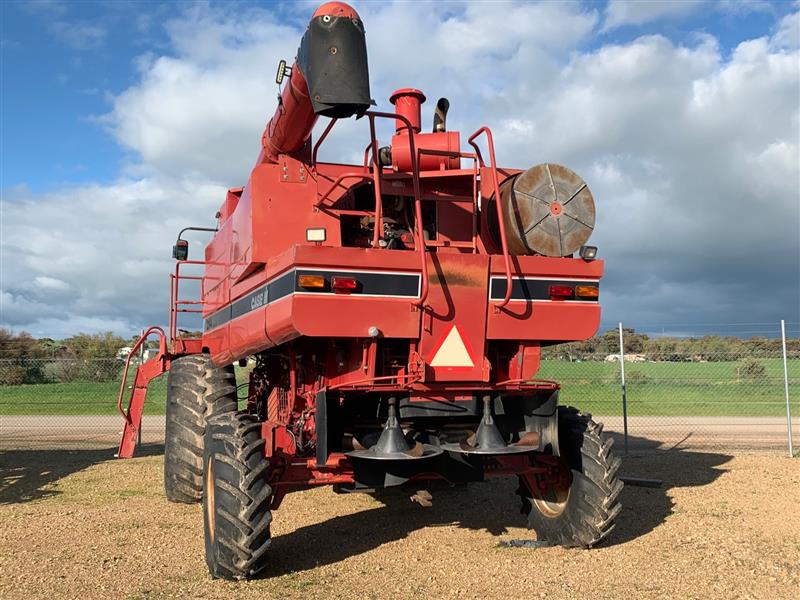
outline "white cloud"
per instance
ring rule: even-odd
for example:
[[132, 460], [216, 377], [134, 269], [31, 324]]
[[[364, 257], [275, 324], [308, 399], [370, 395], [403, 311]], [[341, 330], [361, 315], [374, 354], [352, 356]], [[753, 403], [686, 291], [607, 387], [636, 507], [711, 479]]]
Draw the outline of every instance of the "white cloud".
[[[26, 329], [36, 335], [56, 337], [80, 330], [102, 331], [112, 322], [121, 334], [136, 331], [150, 321], [162, 322], [168, 299], [167, 276], [173, 263], [169, 257], [172, 241], [179, 230], [188, 223], [208, 223], [221, 202], [225, 188], [205, 182], [159, 177], [122, 181], [110, 186], [85, 186], [39, 197], [7, 199], [3, 205], [2, 259], [3, 269], [2, 322], [17, 329]], [[202, 256], [202, 245], [196, 237], [191, 253], [196, 257]]]
[[784, 16], [779, 22], [777, 30], [772, 39], [773, 46], [777, 48], [796, 49], [800, 46], [800, 12], [795, 12]]
[[96, 48], [104, 43], [107, 33], [106, 27], [101, 24], [82, 21], [68, 21], [55, 21], [50, 24], [50, 30], [58, 37], [71, 47], [78, 50], [87, 50]]
[[[168, 56], [145, 55], [139, 63], [141, 82], [114, 98], [114, 109], [102, 119], [119, 142], [139, 155], [145, 165], [171, 173], [195, 172], [213, 180], [237, 181], [246, 177], [258, 152], [262, 130], [275, 108], [274, 68], [281, 57], [291, 61], [303, 32], [278, 19], [273, 12], [251, 9], [244, 13], [219, 13], [196, 5], [180, 19], [167, 24], [174, 53]], [[560, 55], [588, 37], [598, 18], [595, 12], [582, 12], [577, 5], [509, 5], [502, 15], [487, 11], [487, 4], [468, 4], [458, 13], [441, 12], [443, 4], [417, 2], [396, 4], [366, 4], [359, 8], [367, 30], [373, 96], [382, 108], [391, 108], [387, 98], [396, 87], [423, 87], [432, 104], [440, 94], [465, 99], [452, 107], [453, 119], [459, 119], [467, 102], [489, 102], [506, 80], [517, 80], [524, 71], [552, 69], [553, 51]], [[358, 124], [341, 124], [336, 128], [348, 134], [331, 139], [326, 151], [351, 152], [354, 159], [362, 151], [347, 149], [346, 142], [365, 129]], [[434, 60], [430, 57], [448, 57], [444, 60]], [[419, 23], [430, 23], [428, 30]], [[540, 24], [531, 30], [530, 23]]]
[[696, 11], [706, 4], [705, 0], [622, 0], [609, 0], [606, 6], [603, 30], [609, 30], [627, 25], [639, 25], [666, 18], [677, 18], [687, 15]]
[[34, 285], [45, 290], [66, 290], [70, 287], [68, 283], [59, 279], [41, 275], [43, 276], [36, 276], [33, 281]]
[[20, 8], [39, 17], [53, 35], [70, 47], [77, 50], [87, 50], [94, 49], [103, 44], [108, 32], [105, 24], [98, 20], [75, 19], [70, 16], [69, 4], [59, 0], [31, 0], [19, 4]]
[[[419, 86], [428, 96], [423, 118], [429, 121], [434, 101], [441, 94], [451, 98], [450, 126], [466, 135], [485, 123], [493, 127], [500, 162], [522, 169], [545, 160], [568, 164], [588, 181], [598, 205], [598, 224], [594, 238], [607, 262], [604, 309], [607, 318], [659, 322], [753, 318], [799, 318], [797, 288], [783, 283], [800, 269], [800, 178], [798, 148], [800, 80], [800, 52], [790, 43], [798, 14], [777, 23], [772, 36], [742, 42], [729, 55], [707, 34], [688, 47], [656, 35], [582, 51], [598, 25], [599, 15], [576, 4], [505, 4], [500, 12], [491, 4], [366, 3], [358, 7], [366, 24], [373, 95], [383, 109], [393, 88]], [[102, 119], [111, 133], [139, 159], [115, 184], [87, 186], [36, 197], [22, 189], [6, 190], [4, 209], [2, 323], [52, 337], [80, 330], [114, 329], [125, 334], [164, 320], [170, 247], [181, 226], [210, 224], [227, 188], [243, 184], [257, 155], [262, 129], [275, 107], [274, 63], [294, 55], [302, 30], [279, 21], [271, 12], [245, 8], [244, 12], [194, 5], [168, 25], [170, 50], [141, 57], [137, 83], [113, 98], [113, 110]], [[351, 121], [340, 123], [323, 151], [326, 157], [361, 161], [367, 124]], [[203, 245], [198, 242], [191, 251], [199, 257]]]
[[[774, 51], [766, 38], [741, 43], [725, 61], [713, 40], [706, 39], [694, 47], [680, 47], [659, 36], [640, 38], [629, 44], [606, 46], [593, 53], [577, 55], [553, 83], [552, 92], [522, 99], [518, 92], [507, 90], [500, 112], [515, 113], [510, 125], [501, 129], [504, 158], [530, 156], [536, 162], [552, 159], [566, 163], [585, 175], [598, 203], [598, 224], [594, 239], [609, 262], [606, 284], [617, 292], [606, 302], [607, 312], [622, 318], [652, 322], [687, 321], [705, 314], [710, 322], [725, 314], [734, 322], [757, 306], [759, 315], [798, 317], [797, 286], [784, 282], [800, 271], [800, 155], [798, 151], [798, 95], [800, 91], [799, 52]], [[531, 147], [530, 137], [548, 142], [540, 147]], [[766, 298], [757, 290], [772, 289]], [[524, 138], [515, 133], [519, 130], [530, 132]]]

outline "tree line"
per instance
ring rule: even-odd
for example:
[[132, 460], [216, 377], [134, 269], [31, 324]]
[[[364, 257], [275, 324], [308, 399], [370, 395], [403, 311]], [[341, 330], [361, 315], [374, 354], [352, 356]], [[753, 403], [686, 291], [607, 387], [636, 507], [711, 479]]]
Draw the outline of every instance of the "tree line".
[[[665, 336], [651, 337], [646, 334], [638, 333], [633, 329], [623, 328], [624, 353], [643, 355], [647, 360], [676, 362], [695, 361], [719, 362], [736, 360], [750, 356], [779, 356], [781, 352], [781, 338], [771, 339], [762, 337], [740, 338], [732, 336], [709, 335], [683, 338]], [[619, 333], [617, 329], [611, 329], [588, 340], [543, 347], [542, 357], [548, 359], [577, 360], [603, 360], [607, 355], [619, 355]], [[800, 338], [787, 338], [787, 356], [800, 359]]]
[[117, 378], [121, 367], [121, 361], [115, 360], [120, 348], [132, 345], [138, 336], [129, 341], [110, 332], [94, 334], [81, 333], [62, 340], [56, 340], [49, 338], [35, 338], [26, 332], [14, 333], [7, 329], [0, 328], [0, 384], [11, 385], [26, 383], [69, 382], [78, 380], [109, 381]]

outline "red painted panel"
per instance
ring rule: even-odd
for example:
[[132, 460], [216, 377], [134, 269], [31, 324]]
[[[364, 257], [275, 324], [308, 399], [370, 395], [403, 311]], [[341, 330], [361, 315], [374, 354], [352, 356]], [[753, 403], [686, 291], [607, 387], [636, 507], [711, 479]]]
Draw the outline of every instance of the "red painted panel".
[[231, 249], [231, 253], [227, 267], [227, 274], [234, 282], [248, 268], [251, 261], [253, 240], [250, 220], [253, 210], [252, 187], [249, 182], [244, 189], [237, 205], [229, 221], [230, 225], [230, 232], [228, 243]]
[[275, 345], [279, 345], [297, 337], [299, 334], [293, 323], [292, 304], [292, 297], [288, 296], [280, 300], [269, 305], [266, 312], [266, 328], [268, 337]]
[[368, 297], [360, 298], [356, 295], [321, 295], [308, 293], [295, 295], [293, 299], [292, 315], [294, 328], [303, 335], [314, 336], [347, 337], [367, 337], [369, 327], [374, 326], [380, 330], [382, 337], [393, 338], [415, 338], [419, 336], [420, 311], [412, 311], [411, 298], [382, 298]]
[[229, 364], [234, 360], [230, 351], [228, 332], [228, 325], [223, 325], [209, 332], [205, 332], [203, 336], [203, 345], [208, 348], [212, 360], [216, 365], [221, 366]]
[[230, 343], [231, 360], [236, 360], [267, 349], [273, 345], [267, 334], [265, 324], [266, 308], [260, 308], [231, 321], [228, 327]]
[[[601, 308], [596, 302], [512, 301], [498, 312], [494, 307], [490, 309], [487, 324], [487, 338], [492, 339], [558, 341], [587, 340], [595, 334], [600, 323]], [[514, 276], [587, 279], [593, 281], [602, 278], [604, 265], [602, 260], [587, 261], [573, 258], [557, 258], [538, 256], [516, 256], [512, 261]], [[491, 256], [492, 276], [504, 276], [502, 256]]]
[[[560, 278], [558, 277], [597, 279], [603, 276], [604, 260], [585, 261], [577, 258], [558, 258], [539, 256], [513, 256], [512, 261], [512, 274], [516, 276], [547, 277]], [[491, 269], [492, 275], [504, 275], [503, 257], [495, 255], [491, 257]]]
[[369, 269], [388, 271], [405, 271], [419, 273], [421, 268], [419, 255], [415, 251], [407, 250], [390, 250], [362, 248], [337, 248], [325, 246], [303, 245], [297, 245], [271, 259], [268, 266], [268, 271], [270, 277], [294, 265], [315, 268]]
[[430, 289], [423, 320], [420, 353], [426, 363], [426, 381], [486, 381], [488, 376], [485, 360], [485, 326], [486, 322], [489, 256], [473, 254], [432, 254], [428, 255], [429, 265]]
[[253, 170], [250, 183], [252, 187], [253, 202], [251, 232], [253, 238], [252, 261], [266, 264], [269, 259], [296, 244], [315, 245], [306, 241], [306, 228], [326, 228], [326, 245], [339, 246], [341, 242], [339, 220], [335, 215], [316, 209], [317, 193], [316, 174], [300, 161], [286, 158], [286, 171], [278, 164], [263, 164]]
[[487, 333], [488, 339], [563, 341], [583, 340], [591, 337], [595, 334], [600, 323], [601, 308], [596, 302], [563, 302], [552, 301], [512, 302], [498, 312], [493, 308], [489, 310]]
[[227, 274], [229, 268], [230, 256], [231, 223], [229, 221], [222, 225], [205, 251], [205, 258], [206, 262], [202, 285], [203, 313], [204, 317], [212, 313], [228, 302], [229, 298], [229, 292]]

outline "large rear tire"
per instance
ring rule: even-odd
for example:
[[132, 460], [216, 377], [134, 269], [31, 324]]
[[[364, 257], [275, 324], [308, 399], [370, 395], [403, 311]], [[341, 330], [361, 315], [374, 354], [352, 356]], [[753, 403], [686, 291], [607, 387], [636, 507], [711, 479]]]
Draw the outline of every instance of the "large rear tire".
[[165, 495], [170, 502], [195, 503], [202, 499], [203, 481], [203, 443], [208, 417], [223, 413], [231, 413], [237, 410], [236, 382], [233, 366], [215, 367], [207, 354], [180, 357], [172, 362], [168, 377], [167, 394], [164, 471]]
[[610, 452], [613, 440], [602, 435], [602, 425], [595, 422], [590, 416], [570, 407], [558, 407], [560, 462], [563, 470], [560, 477], [534, 476], [527, 482], [521, 478], [519, 492], [523, 499], [523, 512], [528, 514], [530, 528], [535, 530], [539, 539], [565, 547], [592, 547], [608, 536], [615, 526], [615, 521], [621, 510], [621, 505], [618, 500], [623, 484], [617, 476], [621, 461]]
[[272, 488], [267, 482], [269, 461], [264, 454], [265, 441], [261, 436], [261, 424], [253, 414], [223, 414], [209, 421], [205, 439], [205, 459], [203, 504], [206, 560], [211, 577], [233, 580], [254, 578], [267, 566], [267, 552], [270, 542]]

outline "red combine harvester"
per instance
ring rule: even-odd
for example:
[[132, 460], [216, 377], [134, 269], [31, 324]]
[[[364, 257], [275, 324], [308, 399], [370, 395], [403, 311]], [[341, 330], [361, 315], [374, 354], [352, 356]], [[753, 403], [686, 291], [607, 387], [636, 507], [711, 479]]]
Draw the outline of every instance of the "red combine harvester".
[[[548, 163], [523, 171], [496, 166], [491, 131], [481, 126], [462, 147], [459, 133], [446, 128], [447, 99], [437, 101], [431, 133], [421, 131], [422, 91], [402, 88], [391, 95], [392, 113], [372, 111], [364, 27], [357, 13], [346, 4], [331, 1], [314, 12], [291, 70], [281, 61], [277, 81], [288, 78], [262, 140], [262, 150], [245, 188], [230, 189], [216, 216], [219, 220], [202, 262], [187, 260], [188, 244], [179, 234], [173, 256], [179, 261], [171, 278], [170, 337], [157, 327], [146, 333], [159, 335], [160, 355], [138, 367], [127, 410], [121, 390], [118, 403], [126, 422], [118, 456], [133, 456], [149, 380], [168, 370], [165, 488], [170, 501], [204, 503], [206, 559], [213, 577], [251, 578], [267, 566], [272, 514], [289, 491], [330, 484], [338, 493], [410, 488], [421, 505], [430, 503], [428, 488], [517, 475], [523, 510], [540, 539], [567, 546], [592, 547], [609, 533], [620, 510], [619, 459], [613, 457], [600, 425], [575, 409], [558, 406], [559, 383], [536, 379], [542, 346], [591, 337], [599, 326], [598, 288], [604, 265], [588, 242], [595, 218], [593, 198], [585, 183], [566, 167]], [[318, 162], [318, 150], [339, 118], [366, 118], [371, 131], [360, 165]], [[205, 324], [201, 339], [178, 337], [177, 316], [184, 312], [201, 312]], [[181, 300], [178, 287], [186, 279], [202, 280], [202, 300]], [[396, 127], [389, 144], [381, 146], [376, 136], [376, 120], [389, 119]], [[237, 384], [233, 363], [254, 359], [248, 382]], [[320, 115], [331, 120], [314, 144], [311, 132]], [[203, 278], [180, 274], [184, 265], [204, 265]], [[238, 402], [237, 387], [247, 389], [246, 400]]]

